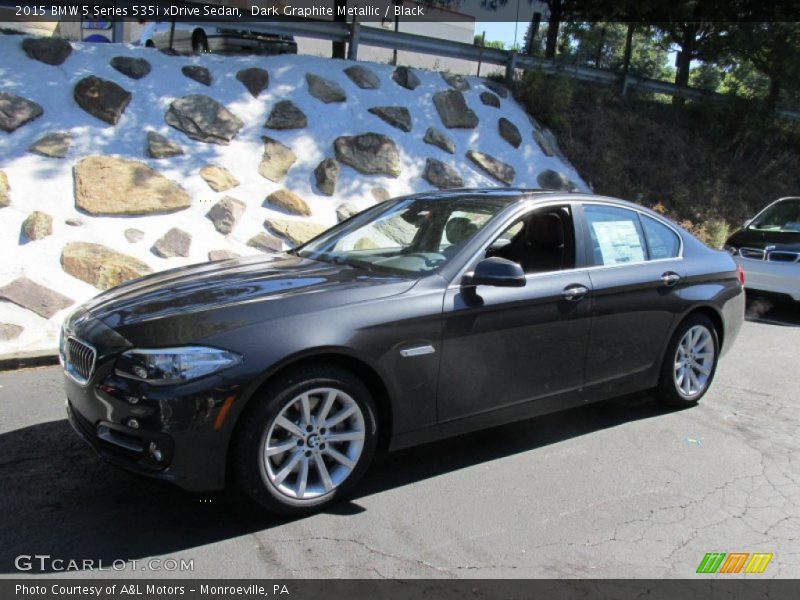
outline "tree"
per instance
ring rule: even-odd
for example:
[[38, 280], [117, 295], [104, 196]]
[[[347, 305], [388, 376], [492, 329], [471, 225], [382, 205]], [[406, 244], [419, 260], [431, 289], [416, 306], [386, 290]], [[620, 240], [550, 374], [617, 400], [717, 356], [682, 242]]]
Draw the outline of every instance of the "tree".
[[[332, 44], [332, 53], [331, 57], [335, 59], [336, 58], [344, 59], [346, 50], [346, 42], [333, 41]], [[346, 17], [344, 14], [340, 14], [340, 9], [346, 9], [347, 5], [347, 0], [335, 0], [335, 13], [333, 19], [336, 22], [346, 22]]]

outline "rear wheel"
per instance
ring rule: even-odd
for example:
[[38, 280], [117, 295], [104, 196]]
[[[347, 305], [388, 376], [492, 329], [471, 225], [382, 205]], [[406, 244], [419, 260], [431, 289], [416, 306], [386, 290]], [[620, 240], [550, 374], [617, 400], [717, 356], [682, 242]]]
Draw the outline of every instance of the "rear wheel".
[[690, 406], [695, 404], [704, 396], [711, 384], [716, 370], [719, 348], [718, 334], [714, 325], [708, 317], [700, 314], [690, 316], [680, 324], [668, 346], [661, 372], [659, 384], [655, 391], [657, 396], [662, 402], [674, 406]]

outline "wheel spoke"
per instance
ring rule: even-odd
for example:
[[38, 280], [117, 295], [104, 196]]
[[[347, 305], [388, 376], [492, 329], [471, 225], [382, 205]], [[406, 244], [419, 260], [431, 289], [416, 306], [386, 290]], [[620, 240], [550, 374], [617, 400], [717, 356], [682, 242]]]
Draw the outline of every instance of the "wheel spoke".
[[330, 475], [327, 468], [321, 455], [317, 454], [314, 457], [315, 462], [315, 466], [318, 473], [321, 481], [326, 492], [331, 490], [333, 488], [333, 484], [330, 478]]
[[317, 413], [316, 418], [317, 423], [324, 423], [334, 402], [336, 398], [336, 392], [332, 390], [328, 392], [324, 401], [321, 405]]
[[289, 420], [283, 416], [281, 416], [276, 419], [275, 424], [280, 427], [287, 431], [296, 437], [302, 438], [304, 435], [304, 433], [300, 427], [296, 424]]
[[301, 407], [302, 423], [307, 425], [312, 423], [311, 417], [310, 402], [308, 394], [304, 394], [300, 397]]
[[327, 434], [325, 438], [327, 443], [335, 443], [349, 441], [358, 441], [364, 439], [364, 433], [361, 431], [338, 431]]
[[355, 462], [348, 457], [331, 447], [326, 447], [326, 451], [328, 455], [338, 462], [345, 466], [349, 469], [351, 469], [355, 466]]
[[711, 371], [711, 368], [700, 363], [696, 361], [695, 361], [694, 365], [695, 369], [699, 371], [703, 374], [705, 375], [709, 375]]
[[298, 450], [293, 453], [281, 466], [281, 470], [275, 475], [274, 481], [275, 485], [280, 485], [303, 457], [303, 452]]
[[295, 439], [291, 439], [278, 444], [279, 445], [274, 446], [267, 446], [265, 452], [266, 456], [273, 456], [297, 448], [297, 442]]
[[334, 415], [329, 419], [325, 421], [325, 427], [331, 428], [343, 421], [353, 414], [357, 410], [357, 406], [353, 404], [343, 409]]
[[306, 456], [302, 456], [300, 463], [300, 467], [297, 478], [297, 485], [296, 492], [299, 499], [304, 497], [307, 485], [309, 466], [309, 460]]
[[699, 390], [700, 386], [699, 387], [699, 382], [693, 369], [689, 368], [688, 373], [690, 384], [690, 391], [692, 388], [695, 392]]

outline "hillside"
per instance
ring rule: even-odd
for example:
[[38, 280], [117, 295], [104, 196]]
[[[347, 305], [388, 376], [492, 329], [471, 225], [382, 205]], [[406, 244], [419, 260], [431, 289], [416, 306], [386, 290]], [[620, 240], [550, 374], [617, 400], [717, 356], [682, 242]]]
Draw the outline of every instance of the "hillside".
[[[474, 160], [492, 168], [492, 158], [512, 167], [516, 174], [496, 173], [516, 186], [571, 185], [587, 189], [575, 171], [535, 141], [543, 138], [520, 106], [496, 84], [473, 78], [446, 77], [436, 72], [395, 70], [389, 65], [346, 62], [305, 56], [257, 57], [176, 57], [132, 46], [25, 42], [21, 36], [0, 36], [0, 243], [0, 355], [55, 348], [60, 321], [74, 305], [125, 279], [186, 264], [289, 247], [347, 215], [390, 197], [443, 186], [503, 186]], [[469, 150], [489, 155], [467, 158]], [[375, 134], [342, 140], [337, 137]]]

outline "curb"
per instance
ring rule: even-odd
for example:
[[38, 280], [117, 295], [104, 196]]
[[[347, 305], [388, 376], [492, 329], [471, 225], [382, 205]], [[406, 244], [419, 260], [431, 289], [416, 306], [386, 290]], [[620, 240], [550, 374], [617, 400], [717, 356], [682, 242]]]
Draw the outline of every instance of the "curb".
[[57, 351], [52, 350], [45, 351], [36, 351], [22, 352], [8, 355], [0, 356], [0, 372], [28, 368], [43, 366], [50, 366], [58, 364], [59, 360]]

